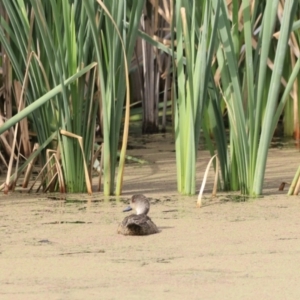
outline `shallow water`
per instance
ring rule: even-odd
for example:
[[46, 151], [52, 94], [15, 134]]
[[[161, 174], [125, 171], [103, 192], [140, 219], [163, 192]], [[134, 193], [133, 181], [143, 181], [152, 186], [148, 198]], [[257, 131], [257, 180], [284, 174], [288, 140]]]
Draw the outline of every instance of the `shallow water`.
[[[13, 193], [7, 196], [0, 193], [0, 299], [153, 299], [186, 299], [187, 295], [189, 299], [300, 299], [299, 278], [300, 250], [299, 218], [300, 202], [298, 197], [287, 197], [286, 191], [277, 191], [282, 181], [290, 183], [298, 167], [299, 151], [292, 149], [270, 149], [264, 187], [264, 198], [246, 201], [236, 195], [218, 194], [217, 198], [210, 197], [214, 176], [213, 172], [209, 173], [202, 209], [196, 208], [197, 196], [189, 197], [178, 196], [176, 182], [176, 171], [174, 145], [167, 136], [161, 135], [147, 141], [147, 147], [127, 151], [129, 155], [140, 157], [150, 163], [142, 164], [130, 162], [126, 165], [122, 197], [103, 197], [101, 192], [91, 195], [29, 194]], [[162, 232], [154, 235], [141, 237], [127, 237], [116, 234], [118, 224], [125, 216], [122, 210], [133, 193], [143, 193], [151, 198], [150, 216]], [[207, 151], [200, 151], [196, 168], [196, 187], [200, 187], [204, 171], [210, 157]]]
[[162, 232], [154, 235], [141, 237], [127, 237], [116, 234], [117, 224], [126, 216], [122, 211], [125, 203], [121, 201], [97, 200], [80, 201], [50, 200], [39, 196], [35, 198], [29, 196], [11, 195], [7, 197], [1, 196], [0, 207], [0, 247], [1, 282], [0, 299], [178, 299], [185, 299], [186, 295], [191, 299], [252, 299], [256, 297], [260, 299], [299, 299], [300, 293], [298, 286], [299, 276], [300, 250], [299, 217], [300, 201], [296, 198], [283, 195], [267, 196], [261, 199], [238, 203], [224, 200], [224, 195], [214, 199], [205, 198], [202, 209], [195, 208], [195, 198], [191, 197], [180, 199], [156, 195], [151, 201], [150, 216]]

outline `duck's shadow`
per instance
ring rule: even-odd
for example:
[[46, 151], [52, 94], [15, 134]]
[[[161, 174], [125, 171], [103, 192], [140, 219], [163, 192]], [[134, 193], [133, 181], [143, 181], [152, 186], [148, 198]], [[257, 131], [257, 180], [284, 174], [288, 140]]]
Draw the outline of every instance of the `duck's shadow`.
[[165, 229], [171, 229], [175, 227], [172, 226], [162, 226], [164, 227], [159, 227], [157, 228], [161, 231]]

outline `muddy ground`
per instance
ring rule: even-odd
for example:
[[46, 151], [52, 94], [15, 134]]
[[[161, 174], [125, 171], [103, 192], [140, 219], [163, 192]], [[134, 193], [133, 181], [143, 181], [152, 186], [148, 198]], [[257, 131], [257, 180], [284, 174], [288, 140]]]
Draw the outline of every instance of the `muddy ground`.
[[[174, 146], [168, 137], [160, 135], [153, 139], [136, 139], [128, 153], [147, 160], [149, 164], [128, 163], [125, 170], [123, 197], [117, 199], [113, 197], [107, 198], [96, 192], [90, 197], [83, 195], [52, 195], [15, 193], [0, 196], [0, 299], [181, 299], [300, 299], [300, 202], [298, 196], [286, 196], [287, 190], [279, 193], [278, 188], [282, 181], [291, 182], [299, 163], [299, 151], [292, 149], [270, 149], [263, 197], [255, 200], [242, 201], [228, 194], [220, 194], [215, 198], [209, 197], [214, 174], [210, 174], [202, 209], [196, 208], [196, 197], [180, 197], [176, 191], [176, 174]], [[142, 237], [127, 237], [116, 234], [117, 224], [127, 215], [121, 211], [133, 193], [143, 193], [151, 199], [150, 217], [162, 231], [158, 234]], [[206, 151], [200, 151], [197, 168], [197, 183], [199, 187], [209, 156]]]

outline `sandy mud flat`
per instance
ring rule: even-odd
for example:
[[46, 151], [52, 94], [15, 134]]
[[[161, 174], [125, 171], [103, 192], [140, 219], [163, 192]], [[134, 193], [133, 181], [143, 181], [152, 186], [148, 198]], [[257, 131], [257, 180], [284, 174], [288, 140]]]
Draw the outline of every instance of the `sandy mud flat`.
[[[291, 182], [298, 166], [299, 152], [292, 149], [274, 149], [270, 151], [263, 197], [256, 200], [242, 201], [228, 194], [221, 194], [211, 200], [209, 193], [214, 179], [212, 173], [206, 188], [206, 195], [201, 209], [196, 208], [196, 197], [181, 197], [176, 191], [176, 174], [174, 145], [162, 137], [157, 141], [148, 143], [139, 149], [129, 150], [128, 153], [147, 160], [148, 164], [129, 163], [125, 171], [123, 196], [119, 198], [112, 197], [104, 198], [101, 193], [95, 193], [91, 196], [81, 195], [42, 195], [13, 193], [9, 195], [0, 194], [0, 299], [167, 299], [300, 299], [300, 201], [298, 196], [288, 197], [285, 191], [279, 192], [278, 187], [282, 181]], [[150, 216], [162, 232], [154, 235], [141, 237], [127, 237], [116, 234], [117, 225], [126, 215], [122, 210], [133, 193], [143, 193], [149, 197], [151, 202]], [[200, 151], [197, 169], [197, 185], [200, 186], [202, 176], [209, 157], [208, 152]]]

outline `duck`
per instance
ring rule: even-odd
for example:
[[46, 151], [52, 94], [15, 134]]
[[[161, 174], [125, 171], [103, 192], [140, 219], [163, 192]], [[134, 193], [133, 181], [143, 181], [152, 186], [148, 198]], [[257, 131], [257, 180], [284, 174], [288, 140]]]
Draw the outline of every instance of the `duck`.
[[125, 212], [135, 210], [137, 214], [132, 214], [124, 218], [124, 220], [119, 225], [117, 230], [118, 234], [129, 235], [148, 235], [158, 233], [159, 231], [157, 227], [153, 222], [149, 216], [147, 215], [150, 209], [150, 205], [149, 201], [146, 196], [140, 194], [136, 194], [132, 196], [129, 206], [122, 211]]

